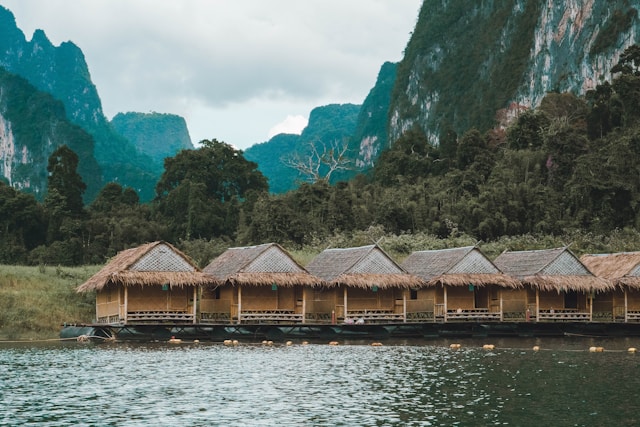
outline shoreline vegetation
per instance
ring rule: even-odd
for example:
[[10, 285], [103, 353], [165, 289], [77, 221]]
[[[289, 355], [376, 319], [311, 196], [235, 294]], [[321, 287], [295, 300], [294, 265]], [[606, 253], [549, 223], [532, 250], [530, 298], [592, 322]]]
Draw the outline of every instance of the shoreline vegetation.
[[[95, 316], [95, 293], [77, 294], [75, 289], [102, 268], [102, 264], [76, 267], [68, 267], [41, 265], [35, 266], [0, 265], [0, 341], [22, 341], [52, 339], [58, 338], [61, 327], [66, 323], [91, 323]], [[351, 247], [369, 244], [376, 241], [398, 264], [413, 251], [431, 249], [437, 249], [476, 245], [493, 261], [503, 250], [523, 250], [546, 249], [570, 245], [570, 249], [579, 256], [586, 253], [632, 252], [640, 250], [640, 233], [636, 230], [618, 230], [606, 235], [595, 235], [578, 231], [559, 236], [539, 236], [527, 235], [515, 237], [506, 237], [494, 242], [485, 243], [476, 241], [472, 237], [464, 235], [442, 239], [426, 234], [413, 234], [393, 235], [387, 234], [380, 228], [373, 227], [366, 231], [348, 236], [335, 236], [331, 239], [298, 249], [284, 246], [303, 267], [326, 247]], [[232, 242], [223, 245], [218, 241], [185, 241], [176, 245], [202, 267], [229, 247], [234, 246]]]

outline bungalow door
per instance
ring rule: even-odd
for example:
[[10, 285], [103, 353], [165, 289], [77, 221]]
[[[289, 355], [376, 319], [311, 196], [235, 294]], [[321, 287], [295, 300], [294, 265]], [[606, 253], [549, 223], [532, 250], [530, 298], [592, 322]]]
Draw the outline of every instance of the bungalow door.
[[475, 308], [480, 309], [489, 309], [489, 291], [488, 286], [484, 286], [480, 287], [476, 286], [474, 288]]

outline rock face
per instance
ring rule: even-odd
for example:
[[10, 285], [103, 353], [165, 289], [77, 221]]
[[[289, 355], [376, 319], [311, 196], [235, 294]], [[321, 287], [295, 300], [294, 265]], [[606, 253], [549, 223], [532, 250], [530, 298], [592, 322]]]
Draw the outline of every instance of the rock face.
[[119, 113], [111, 120], [111, 124], [118, 133], [132, 142], [138, 151], [149, 156], [158, 164], [163, 164], [165, 157], [173, 157], [180, 149], [194, 149], [188, 130], [186, 122], [183, 117], [171, 114], [127, 112], [129, 113]]
[[47, 166], [49, 157], [60, 145], [66, 145], [78, 155], [79, 159], [78, 171], [87, 186], [85, 197], [88, 201], [93, 198], [102, 186], [101, 173], [100, 168], [94, 156], [94, 143], [92, 137], [80, 127], [69, 122], [63, 104], [46, 93], [39, 91], [24, 79], [0, 68], [0, 178], [15, 188], [33, 195], [40, 200], [45, 196], [48, 181]]
[[[12, 73], [23, 77], [39, 90], [46, 92], [63, 103], [66, 114], [70, 121], [87, 131], [95, 140], [95, 157], [102, 168], [104, 182], [116, 181], [123, 185], [135, 188], [140, 194], [141, 199], [147, 200], [153, 197], [155, 185], [163, 167], [145, 155], [139, 153], [127, 139], [115, 132], [104, 115], [96, 87], [93, 83], [82, 51], [74, 43], [66, 42], [57, 47], [53, 46], [42, 30], [36, 30], [31, 40], [27, 41], [21, 30], [17, 27], [13, 14], [8, 10], [0, 6], [0, 66]], [[83, 176], [85, 180], [90, 178]]]
[[610, 79], [610, 69], [617, 63], [619, 56], [625, 49], [639, 40], [640, 28], [637, 9], [640, 2], [628, 0], [485, 0], [474, 2], [459, 0], [425, 0], [415, 29], [405, 51], [405, 56], [399, 65], [389, 111], [388, 137], [391, 142], [413, 126], [421, 128], [433, 144], [438, 144], [440, 129], [450, 124], [459, 134], [473, 127], [483, 131], [495, 126], [497, 112], [502, 109], [516, 109], [536, 107], [548, 91], [570, 92], [581, 95], [605, 79]]

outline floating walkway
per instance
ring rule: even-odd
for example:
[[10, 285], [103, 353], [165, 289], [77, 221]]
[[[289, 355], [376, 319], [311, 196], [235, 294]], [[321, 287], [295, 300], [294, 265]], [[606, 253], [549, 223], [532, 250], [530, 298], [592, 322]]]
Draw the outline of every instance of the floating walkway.
[[401, 323], [350, 325], [274, 324], [216, 324], [173, 324], [151, 325], [147, 324], [109, 325], [102, 324], [80, 325], [64, 325], [59, 336], [64, 339], [84, 336], [105, 339], [144, 341], [167, 340], [173, 337], [186, 340], [221, 341], [230, 339], [282, 341], [293, 338], [330, 340], [337, 339], [431, 338], [536, 337], [584, 336], [599, 337], [640, 337], [640, 324], [587, 323], [579, 322], [547, 323], [523, 322], [500, 323], [466, 322], [454, 323]]

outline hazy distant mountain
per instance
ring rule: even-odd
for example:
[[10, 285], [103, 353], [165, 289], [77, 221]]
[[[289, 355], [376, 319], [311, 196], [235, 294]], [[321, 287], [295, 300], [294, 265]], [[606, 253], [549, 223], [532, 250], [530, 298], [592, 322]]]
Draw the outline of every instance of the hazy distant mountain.
[[134, 144], [138, 151], [151, 157], [156, 163], [163, 164], [165, 158], [174, 156], [180, 149], [194, 149], [188, 130], [186, 122], [183, 117], [171, 114], [126, 112], [128, 113], [119, 113], [110, 121], [115, 130]]
[[[295, 188], [302, 182], [306, 182], [307, 178], [294, 169], [286, 164], [286, 159], [296, 156], [307, 158], [310, 154], [312, 145], [316, 147], [321, 151], [324, 147], [329, 148], [333, 143], [348, 144], [355, 130], [360, 106], [351, 104], [333, 104], [325, 106], [318, 107], [311, 111], [308, 124], [301, 135], [277, 135], [266, 142], [249, 147], [244, 153], [246, 159], [259, 163], [259, 169], [269, 180], [270, 191], [274, 193], [282, 193]], [[332, 175], [332, 182], [353, 176], [354, 171]], [[350, 152], [349, 156], [353, 158], [354, 154]]]

